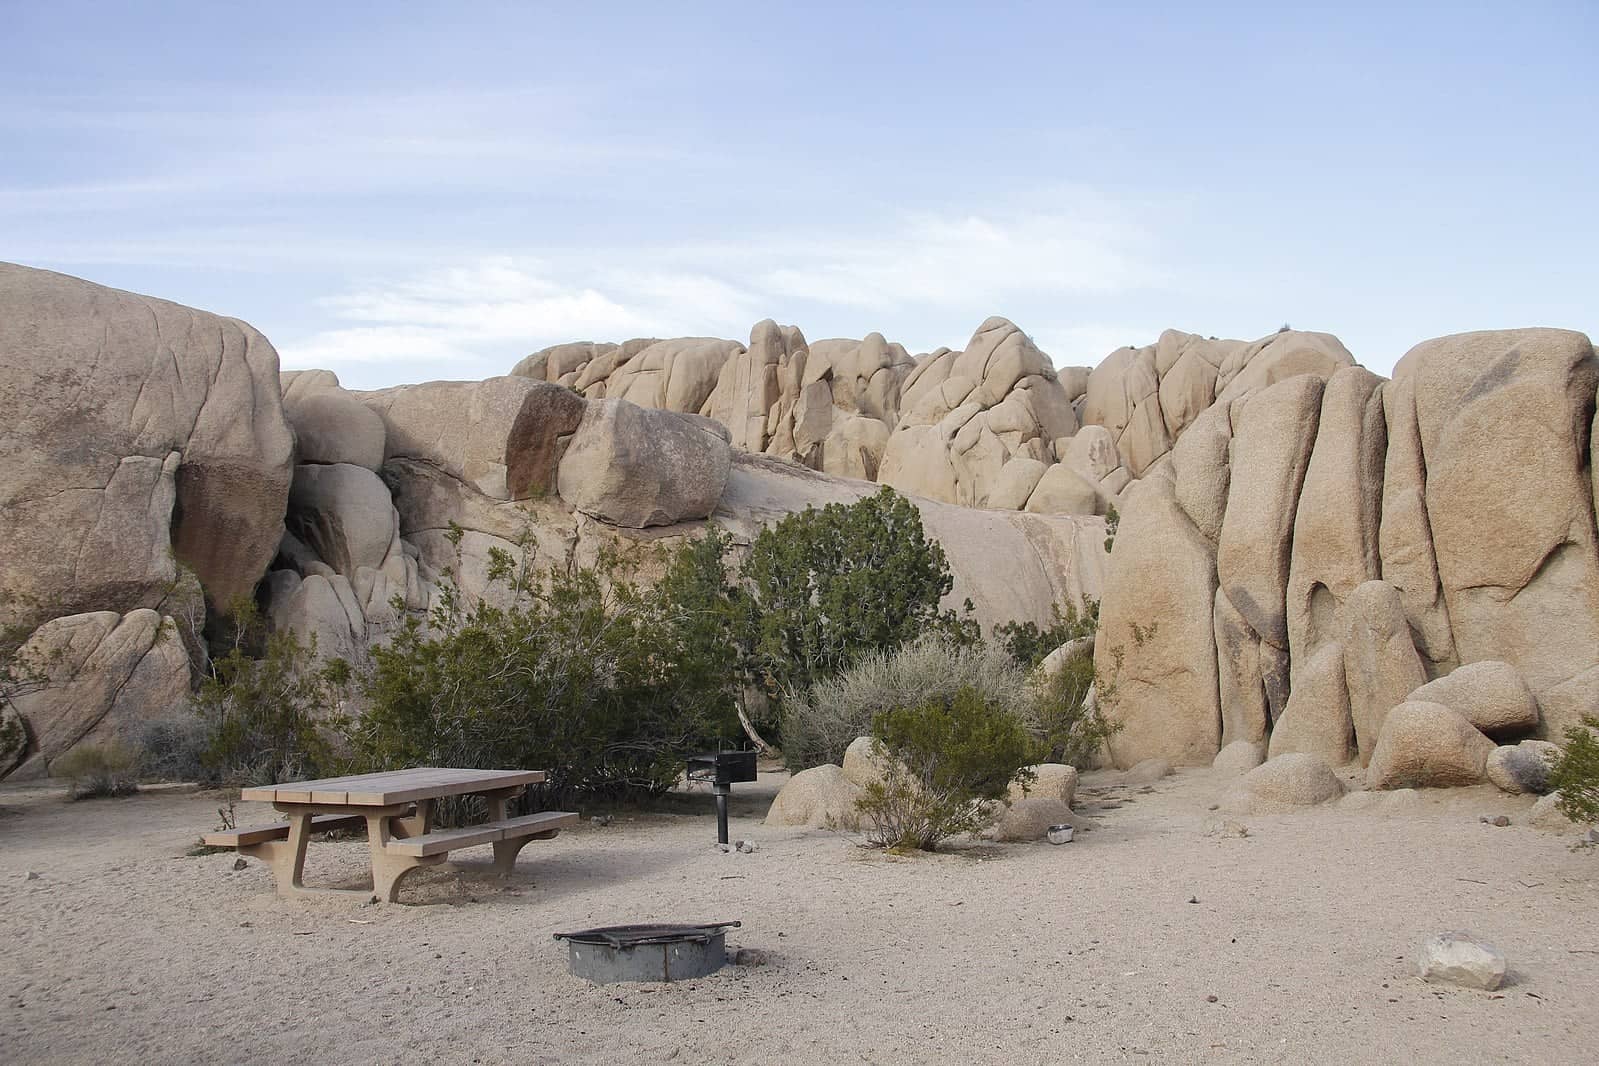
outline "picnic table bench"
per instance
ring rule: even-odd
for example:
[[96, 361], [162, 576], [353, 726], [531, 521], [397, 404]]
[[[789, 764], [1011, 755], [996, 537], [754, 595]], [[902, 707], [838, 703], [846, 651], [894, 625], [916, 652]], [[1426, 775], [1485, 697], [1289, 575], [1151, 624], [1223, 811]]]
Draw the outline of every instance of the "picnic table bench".
[[[579, 819], [577, 813], [550, 811], [507, 818], [507, 805], [528, 786], [545, 781], [544, 771], [484, 770], [427, 767], [242, 789], [241, 801], [269, 802], [288, 817], [288, 822], [206, 833], [201, 841], [208, 846], [231, 848], [269, 863], [281, 895], [324, 894], [372, 896], [395, 903], [401, 881], [413, 870], [443, 862], [451, 851], [484, 844], [493, 845], [495, 872], [509, 875], [522, 847], [532, 840], [552, 838]], [[311, 834], [364, 827], [367, 831], [373, 883], [371, 890], [309, 888], [302, 884], [306, 851]], [[489, 821], [477, 825], [439, 830], [433, 828], [434, 804], [442, 798], [481, 794], [488, 801]]]

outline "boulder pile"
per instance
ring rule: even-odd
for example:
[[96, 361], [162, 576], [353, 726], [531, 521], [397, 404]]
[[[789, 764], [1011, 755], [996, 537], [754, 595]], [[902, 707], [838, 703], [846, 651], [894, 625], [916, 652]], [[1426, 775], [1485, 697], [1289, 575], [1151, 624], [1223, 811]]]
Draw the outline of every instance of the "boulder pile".
[[[564, 345], [525, 359], [511, 375], [474, 382], [430, 382], [365, 392], [346, 390], [329, 370], [281, 372], [272, 345], [246, 323], [42, 270], [0, 263], [0, 397], [14, 414], [0, 433], [8, 460], [0, 476], [0, 518], [8, 548], [0, 557], [0, 630], [14, 638], [38, 683], [0, 710], [0, 774], [40, 775], [75, 745], [134, 737], [146, 721], [181, 710], [206, 665], [202, 629], [251, 598], [275, 627], [314, 642], [321, 657], [355, 655], [410, 614], [434, 605], [445, 569], [469, 596], [492, 595], [491, 552], [528, 546], [534, 567], [591, 563], [606, 549], [631, 554], [696, 533], [707, 519], [730, 531], [740, 552], [763, 526], [797, 510], [869, 496], [915, 360], [880, 337], [808, 345], [797, 329], [758, 323], [749, 343], [703, 339]], [[1055, 605], [1100, 597], [1106, 524], [1099, 517], [972, 509], [917, 497], [927, 529], [944, 547], [955, 581], [948, 606], [972, 600], [980, 623], [1048, 622]], [[1016, 346], [997, 334], [989, 352], [966, 359], [999, 407], [1011, 392], [1055, 382], [1043, 356], [1030, 347], [1026, 374], [1007, 379]]]
[[[985, 320], [962, 349], [915, 355], [880, 335], [809, 342], [799, 328], [760, 321], [745, 341], [694, 337], [561, 344], [527, 356], [504, 377], [352, 391], [325, 369], [280, 373], [273, 346], [246, 323], [46, 271], [0, 263], [0, 395], [8, 410], [0, 484], [0, 628], [47, 666], [44, 687], [5, 709], [0, 772], [40, 773], [75, 744], [127, 732], [178, 703], [204, 667], [203, 627], [252, 597], [275, 626], [315, 640], [322, 655], [351, 654], [435, 600], [446, 567], [469, 595], [490, 594], [491, 552], [526, 545], [541, 568], [686, 537], [710, 520], [742, 550], [763, 526], [805, 507], [858, 500], [884, 483], [911, 495], [955, 576], [949, 607], [972, 600], [980, 623], [1049, 622], [1055, 604], [1101, 601], [1094, 654], [1104, 711], [1123, 725], [1107, 748], [1114, 764], [1219, 765], [1242, 777], [1273, 766], [1359, 763], [1374, 788], [1490, 781], [1524, 793], [1546, 788], [1547, 751], [1521, 742], [1554, 741], [1599, 705], [1599, 528], [1594, 507], [1598, 356], [1586, 335], [1549, 328], [1438, 337], [1414, 347], [1387, 380], [1364, 369], [1332, 335], [1285, 330], [1251, 342], [1167, 331], [1149, 346], [1119, 348], [1095, 367], [1057, 367], [1023, 330], [1003, 317]], [[1121, 516], [1107, 557], [1110, 512]]]
[[[1599, 534], [1594, 505], [1595, 398], [1599, 361], [1589, 337], [1560, 329], [1527, 329], [1466, 334], [1429, 341], [1411, 350], [1386, 381], [1352, 364], [1329, 339], [1283, 340], [1283, 359], [1266, 346], [1192, 415], [1164, 391], [1179, 362], [1156, 349], [1124, 350], [1098, 369], [1133, 383], [1101, 403], [1092, 382], [1085, 421], [1117, 426], [1116, 444], [1138, 481], [1126, 491], [1103, 602], [1095, 665], [1117, 681], [1106, 711], [1124, 724], [1110, 751], [1121, 767], [1154, 757], [1201, 766], [1238, 741], [1266, 745], [1270, 756], [1313, 753], [1334, 766], [1358, 758], [1374, 788], [1484, 781], [1495, 742], [1555, 740], [1599, 705]], [[1497, 757], [1494, 781], [1510, 783], [1512, 761], [1534, 783], [1537, 769], [1509, 755]]]

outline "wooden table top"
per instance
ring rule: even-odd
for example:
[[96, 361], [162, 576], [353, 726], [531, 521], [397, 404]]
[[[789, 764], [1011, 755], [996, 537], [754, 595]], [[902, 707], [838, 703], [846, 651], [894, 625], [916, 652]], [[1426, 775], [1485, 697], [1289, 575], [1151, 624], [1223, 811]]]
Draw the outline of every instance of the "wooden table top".
[[542, 783], [546, 777], [545, 771], [422, 767], [409, 769], [241, 789], [240, 801], [380, 807]]

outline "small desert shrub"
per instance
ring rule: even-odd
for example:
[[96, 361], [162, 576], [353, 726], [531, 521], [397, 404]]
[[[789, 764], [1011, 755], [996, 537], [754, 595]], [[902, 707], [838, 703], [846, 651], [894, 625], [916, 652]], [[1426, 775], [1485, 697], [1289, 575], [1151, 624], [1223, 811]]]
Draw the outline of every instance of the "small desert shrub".
[[1034, 743], [1019, 715], [965, 685], [951, 696], [934, 698], [878, 714], [873, 723], [874, 749], [885, 768], [883, 779], [867, 786], [856, 806], [872, 823], [871, 842], [899, 851], [933, 850], [940, 841], [957, 834], [977, 831], [991, 822], [995, 803], [1005, 802], [1011, 782], [1030, 783]]
[[1003, 651], [990, 645], [967, 643], [933, 632], [896, 649], [872, 651], [844, 672], [817, 682], [807, 693], [794, 695], [784, 701], [782, 717], [783, 754], [788, 767], [795, 772], [828, 762], [839, 763], [850, 742], [870, 732], [875, 718], [883, 712], [933, 699], [949, 699], [968, 687], [985, 699], [1018, 715], [1028, 715], [1032, 698], [1025, 670]]
[[116, 740], [98, 744], [81, 744], [54, 761], [50, 766], [51, 776], [69, 779], [69, 796], [74, 800], [128, 795], [137, 792], [139, 755], [136, 751]]
[[550, 776], [540, 795], [529, 799], [557, 806], [574, 798], [613, 799], [664, 792], [678, 779], [686, 754], [726, 744], [735, 731], [736, 652], [729, 629], [733, 607], [723, 559], [731, 539], [712, 529], [662, 554], [662, 580], [649, 587], [635, 580], [636, 564], [607, 551], [594, 566], [536, 569], [530, 537], [513, 552], [491, 548], [489, 574], [494, 596], [472, 600], [444, 572], [440, 598], [426, 628], [413, 616], [384, 645], [374, 646], [360, 679], [367, 706], [348, 732], [356, 769], [381, 769], [421, 764], [546, 769]]
[[758, 534], [741, 569], [740, 615], [737, 631], [746, 670], [752, 682], [776, 698], [808, 690], [814, 682], [842, 671], [870, 653], [889, 651], [926, 632], [939, 628], [971, 638], [976, 627], [954, 611], [940, 611], [940, 599], [951, 590], [953, 581], [942, 546], [925, 535], [918, 508], [886, 485], [874, 495], [848, 505], [836, 504], [792, 514]]
[[1589, 824], [1599, 823], [1599, 734], [1599, 717], [1583, 716], [1583, 726], [1567, 729], [1565, 736], [1566, 742], [1563, 752], [1551, 771], [1550, 786], [1559, 793], [1558, 808], [1572, 821]]
[[1094, 635], [1098, 624], [1099, 601], [1088, 600], [1085, 609], [1080, 611], [1074, 604], [1068, 604], [1064, 613], [1058, 603], [1052, 608], [1052, 623], [1044, 628], [1030, 621], [1024, 623], [1010, 622], [995, 628], [993, 634], [996, 641], [1018, 662], [1028, 668], [1037, 667], [1049, 654], [1070, 641]]
[[208, 782], [213, 776], [204, 762], [212, 740], [207, 723], [196, 714], [188, 713], [168, 716], [146, 722], [140, 732], [141, 776], [157, 780], [191, 782]]
[[[1063, 763], [1080, 768], [1091, 767], [1106, 741], [1122, 728], [1122, 723], [1108, 720], [1099, 708], [1113, 704], [1115, 696], [1115, 679], [1097, 674], [1093, 655], [1080, 655], [1065, 662], [1054, 673], [1038, 677], [1033, 711], [1030, 723], [1039, 742], [1039, 761]], [[1089, 701], [1089, 693], [1096, 692], [1097, 700]]]
[[[314, 642], [303, 646], [291, 631], [265, 633], [251, 604], [234, 606], [235, 638], [227, 653], [213, 657], [210, 675], [204, 679], [192, 703], [210, 737], [201, 760], [206, 777], [232, 785], [268, 784], [297, 776], [314, 775], [331, 764], [330, 749], [317, 723], [335, 717], [350, 679], [350, 668], [341, 658], [318, 664]], [[260, 647], [259, 658], [246, 652], [250, 647]]]

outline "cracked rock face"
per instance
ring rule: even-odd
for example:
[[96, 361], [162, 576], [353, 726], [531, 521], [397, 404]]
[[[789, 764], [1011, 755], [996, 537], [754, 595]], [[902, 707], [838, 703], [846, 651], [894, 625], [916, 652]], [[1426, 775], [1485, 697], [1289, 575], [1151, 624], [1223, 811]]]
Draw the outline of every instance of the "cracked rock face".
[[252, 590], [278, 547], [291, 470], [294, 439], [282, 411], [276, 353], [263, 336], [242, 322], [54, 273], [0, 263], [0, 405], [10, 413], [0, 434], [0, 521], [8, 543], [0, 562], [0, 626], [30, 628], [49, 618], [86, 610], [126, 611], [155, 606], [176, 581], [180, 562], [196, 572], [212, 605], [220, 608]]
[[50, 684], [16, 698], [16, 711], [27, 724], [29, 740], [26, 757], [11, 775], [18, 778], [45, 776], [51, 764], [78, 745], [136, 741], [140, 723], [164, 715], [187, 699], [191, 674], [189, 659], [173, 619], [144, 608], [121, 616], [109, 611], [55, 618], [38, 629], [20, 651], [19, 657]]

